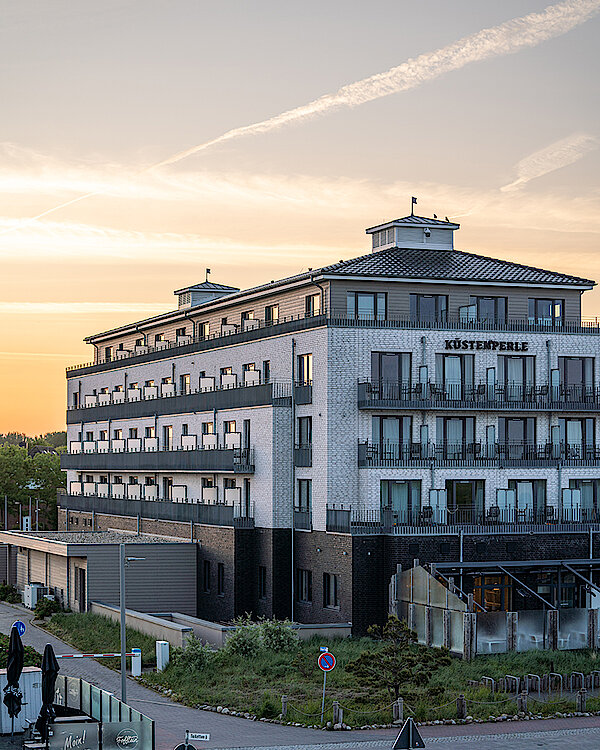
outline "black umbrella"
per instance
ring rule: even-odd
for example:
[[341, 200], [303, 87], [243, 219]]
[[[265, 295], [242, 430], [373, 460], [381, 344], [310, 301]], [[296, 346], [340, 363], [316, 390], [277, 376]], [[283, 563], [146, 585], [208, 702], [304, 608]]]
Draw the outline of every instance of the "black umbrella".
[[19, 715], [22, 705], [22, 694], [19, 688], [19, 680], [22, 672], [24, 660], [24, 650], [21, 639], [17, 628], [13, 626], [11, 630], [7, 659], [7, 684], [4, 690], [4, 694], [3, 702], [7, 708], [11, 720], [11, 735], [14, 728], [14, 718]]
[[41, 685], [42, 699], [42, 705], [40, 713], [36, 723], [36, 728], [40, 733], [45, 742], [47, 738], [48, 726], [49, 721], [55, 717], [55, 711], [53, 706], [55, 694], [56, 681], [59, 670], [59, 665], [52, 647], [50, 644], [46, 644], [41, 667], [42, 671]]

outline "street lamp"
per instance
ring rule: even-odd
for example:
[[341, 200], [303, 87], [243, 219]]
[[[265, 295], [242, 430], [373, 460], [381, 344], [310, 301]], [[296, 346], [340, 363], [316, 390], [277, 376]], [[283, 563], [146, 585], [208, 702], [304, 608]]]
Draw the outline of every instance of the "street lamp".
[[141, 557], [126, 557], [125, 546], [124, 542], [119, 544], [120, 558], [120, 634], [121, 656], [121, 701], [126, 704], [126, 655], [127, 651], [126, 646], [126, 598], [125, 575], [125, 568], [128, 563], [134, 561], [140, 561], [146, 559]]

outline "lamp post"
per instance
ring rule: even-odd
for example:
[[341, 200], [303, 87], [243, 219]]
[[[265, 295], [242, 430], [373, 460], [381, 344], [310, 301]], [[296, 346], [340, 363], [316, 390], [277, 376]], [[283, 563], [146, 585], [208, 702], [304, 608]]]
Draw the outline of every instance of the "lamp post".
[[119, 567], [120, 599], [120, 635], [121, 657], [121, 701], [126, 704], [126, 655], [127, 651], [126, 646], [126, 598], [125, 569], [127, 564], [132, 561], [140, 561], [146, 559], [138, 557], [126, 557], [125, 543], [119, 543], [119, 557], [120, 563]]

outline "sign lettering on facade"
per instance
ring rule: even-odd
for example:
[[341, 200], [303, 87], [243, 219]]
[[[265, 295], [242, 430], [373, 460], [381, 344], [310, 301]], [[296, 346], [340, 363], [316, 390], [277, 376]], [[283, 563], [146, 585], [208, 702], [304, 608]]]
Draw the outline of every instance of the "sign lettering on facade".
[[49, 736], [48, 745], [49, 750], [98, 750], [99, 746], [99, 724], [90, 722], [88, 723], [72, 723], [56, 724], [52, 725], [51, 730], [52, 734]]
[[103, 750], [152, 750], [152, 729], [150, 721], [126, 721], [122, 722], [103, 722], [102, 729], [102, 744]]
[[523, 352], [528, 351], [529, 346], [528, 342], [522, 341], [475, 340], [466, 340], [465, 339], [445, 339], [445, 346], [446, 350], [483, 350]]

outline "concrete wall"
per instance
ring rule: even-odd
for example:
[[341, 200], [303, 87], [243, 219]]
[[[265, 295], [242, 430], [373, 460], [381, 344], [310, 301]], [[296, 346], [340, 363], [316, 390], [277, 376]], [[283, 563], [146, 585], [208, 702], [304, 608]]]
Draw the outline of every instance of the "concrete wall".
[[[194, 633], [193, 629], [177, 620], [161, 617], [126, 609], [126, 626], [159, 640], [164, 640], [177, 647], [184, 647], [190, 634]], [[89, 604], [91, 612], [120, 623], [120, 609], [103, 603], [94, 601]], [[179, 617], [186, 618], [185, 614]], [[131, 646], [135, 647], [134, 642]]]

